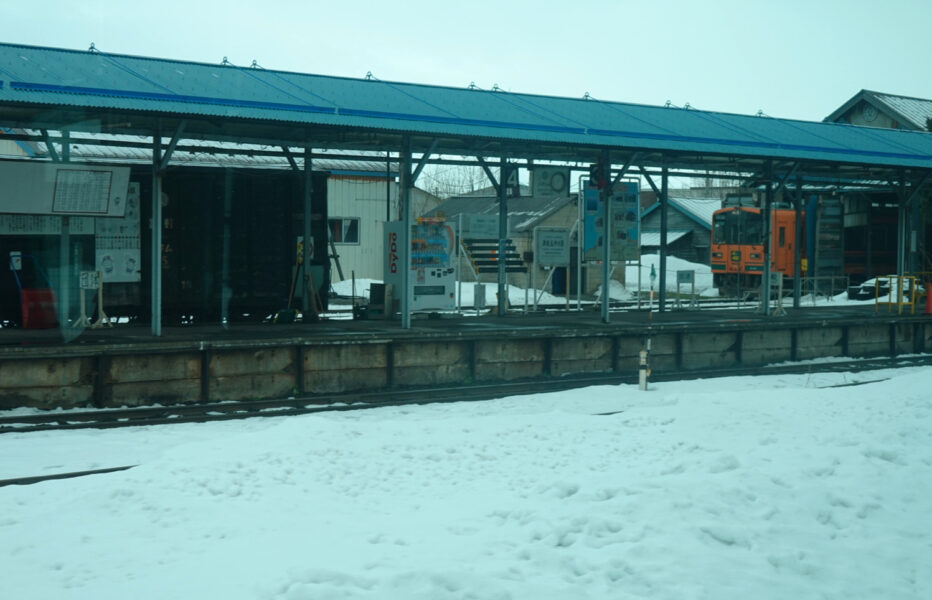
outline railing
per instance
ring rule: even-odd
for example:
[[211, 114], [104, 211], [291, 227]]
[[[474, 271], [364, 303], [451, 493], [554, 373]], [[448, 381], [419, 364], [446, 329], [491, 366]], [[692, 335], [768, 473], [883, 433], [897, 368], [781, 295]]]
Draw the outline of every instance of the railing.
[[[887, 305], [888, 313], [893, 311], [893, 306], [897, 306], [897, 314], [902, 314], [904, 306], [909, 306], [911, 314], [915, 314], [915, 310], [920, 293], [919, 277], [915, 275], [891, 275], [876, 278], [874, 287], [875, 293], [875, 314], [881, 305]], [[887, 296], [881, 296], [881, 290], [885, 286], [888, 290]]]

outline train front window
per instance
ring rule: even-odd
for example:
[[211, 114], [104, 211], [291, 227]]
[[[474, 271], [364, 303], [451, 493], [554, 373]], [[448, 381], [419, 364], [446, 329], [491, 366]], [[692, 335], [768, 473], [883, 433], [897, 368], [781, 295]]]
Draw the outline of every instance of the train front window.
[[741, 244], [750, 244], [759, 245], [763, 243], [763, 220], [760, 213], [748, 212], [741, 212], [742, 217], [740, 241]]
[[716, 244], [734, 244], [739, 243], [740, 233], [741, 211], [731, 211], [715, 214], [713, 220], [713, 242]]

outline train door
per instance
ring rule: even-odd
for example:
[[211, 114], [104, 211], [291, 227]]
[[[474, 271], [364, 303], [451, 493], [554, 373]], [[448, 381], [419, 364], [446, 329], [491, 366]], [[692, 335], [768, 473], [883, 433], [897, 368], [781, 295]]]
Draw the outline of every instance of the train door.
[[792, 277], [794, 273], [795, 232], [794, 211], [788, 210], [778, 210], [774, 212], [773, 237], [773, 255], [774, 270], [782, 273], [788, 277]]

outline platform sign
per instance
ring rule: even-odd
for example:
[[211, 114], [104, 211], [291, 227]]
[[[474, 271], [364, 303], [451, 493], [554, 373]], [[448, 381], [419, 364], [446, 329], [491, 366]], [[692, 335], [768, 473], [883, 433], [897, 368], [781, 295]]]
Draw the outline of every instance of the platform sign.
[[[640, 224], [639, 191], [637, 182], [624, 181], [614, 184], [611, 199], [611, 231], [610, 260], [615, 261], [637, 260], [640, 255]], [[603, 257], [604, 209], [599, 190], [583, 179], [581, 185], [583, 200], [580, 204], [583, 224], [583, 255], [585, 261], [601, 261]]]
[[0, 212], [12, 214], [41, 215], [99, 216], [122, 217], [126, 208], [127, 189], [129, 182], [129, 168], [72, 163], [31, 163], [22, 161], [0, 162]]
[[639, 189], [637, 182], [619, 182], [614, 185], [612, 200], [613, 229], [611, 247], [611, 260], [616, 261], [636, 260], [640, 257], [639, 228], [640, 224]]
[[583, 234], [582, 238], [583, 248], [583, 260], [588, 261], [597, 261], [602, 260], [602, 234], [604, 230], [604, 225], [602, 213], [602, 203], [600, 197], [600, 191], [594, 186], [590, 186], [588, 179], [582, 179], [580, 183], [580, 193], [582, 197], [580, 204], [581, 219], [583, 223]]
[[557, 267], [570, 265], [570, 238], [568, 229], [559, 227], [535, 227], [534, 232], [535, 243], [534, 247], [536, 263], [543, 267], [550, 266]]
[[95, 269], [100, 272], [104, 282], [111, 283], [128, 283], [141, 281], [140, 196], [139, 182], [131, 182], [128, 187], [124, 217], [119, 218], [101, 217], [96, 219], [95, 254]]
[[495, 215], [471, 214], [466, 216], [466, 235], [471, 238], [486, 239], [499, 239], [499, 217]]
[[100, 272], [96, 271], [81, 271], [79, 277], [80, 290], [95, 290], [99, 288], [100, 284]]
[[[10, 214], [0, 214], [0, 235], [60, 235], [62, 231], [62, 221], [63, 217], [57, 216]], [[93, 235], [95, 231], [95, 219], [91, 217], [69, 217], [69, 234], [74, 235]]]

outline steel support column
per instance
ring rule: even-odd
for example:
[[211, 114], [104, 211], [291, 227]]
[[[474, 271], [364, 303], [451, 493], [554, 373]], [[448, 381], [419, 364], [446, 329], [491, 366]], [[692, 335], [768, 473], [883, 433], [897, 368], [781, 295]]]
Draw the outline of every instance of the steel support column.
[[426, 152], [422, 154], [417, 166], [414, 171], [412, 177], [412, 185], [416, 182], [418, 178], [427, 164], [435, 149], [439, 142], [439, 139], [434, 139]]
[[411, 224], [410, 203], [411, 189], [413, 185], [412, 176], [411, 142], [410, 137], [404, 136], [399, 164], [400, 170], [402, 231], [400, 243], [401, 249], [401, 290], [393, 292], [393, 297], [400, 294], [400, 307], [402, 328], [408, 330], [411, 326], [411, 318], [409, 302], [409, 284], [411, 261]]
[[506, 158], [501, 157], [498, 192], [499, 206], [499, 236], [498, 265], [498, 293], [497, 312], [498, 316], [504, 316], [507, 309], [506, 260], [506, 252], [508, 233], [507, 213], [508, 215], [507, 194], [508, 164]]
[[770, 288], [772, 264], [772, 242], [771, 238], [772, 222], [773, 180], [773, 168], [772, 161], [768, 161], [766, 168], [766, 187], [764, 205], [762, 212], [763, 226], [764, 258], [760, 295], [763, 315], [767, 316], [771, 315], [770, 300]]
[[658, 312], [665, 312], [666, 294], [666, 278], [667, 236], [668, 206], [668, 186], [669, 174], [667, 166], [662, 166], [661, 183], [661, 194], [660, 203], [661, 217], [660, 250], [659, 289]]
[[160, 119], [153, 134], [152, 155], [153, 160], [151, 200], [152, 213], [151, 226], [152, 237], [151, 244], [151, 300], [150, 304], [151, 316], [151, 331], [154, 336], [162, 336], [162, 231], [163, 223], [161, 197], [161, 180], [162, 172], [166, 168], [187, 124], [186, 120], [180, 121], [166, 151], [162, 154], [162, 124]]
[[224, 175], [223, 233], [222, 244], [222, 253], [221, 276], [222, 283], [221, 294], [221, 325], [227, 329], [230, 320], [229, 315], [230, 301], [232, 297], [231, 266], [231, 226], [233, 183], [233, 173], [231, 168], [224, 168]]
[[[61, 218], [61, 224], [59, 244], [60, 255], [59, 292], [59, 321], [62, 327], [67, 327], [70, 323], [72, 267], [70, 226], [70, 217], [64, 214]], [[62, 163], [70, 163], [70, 132], [66, 129], [62, 131], [61, 152], [60, 158]], [[78, 292], [83, 295], [83, 290]]]
[[606, 148], [600, 152], [599, 166], [601, 170], [599, 174], [600, 192], [600, 200], [602, 204], [603, 224], [602, 240], [603, 238], [601, 277], [602, 281], [601, 306], [601, 319], [603, 323], [609, 323], [610, 291], [610, 278], [612, 215], [612, 195], [613, 183], [611, 177], [611, 170], [610, 153]]
[[162, 134], [160, 122], [153, 136], [151, 207], [151, 287], [150, 311], [151, 333], [155, 336], [161, 336], [162, 332], [162, 218], [161, 191], [161, 144]]
[[906, 183], [905, 176], [901, 174], [898, 187], [897, 220], [897, 275], [904, 275], [906, 270], [907, 225], [906, 194], [905, 187]]
[[800, 308], [801, 292], [801, 246], [803, 239], [803, 222], [801, 218], [802, 194], [802, 177], [797, 174], [794, 197], [794, 229], [795, 233], [794, 238], [794, 273], [793, 296], [793, 308]]
[[392, 220], [391, 201], [391, 187], [392, 181], [390, 163], [391, 157], [389, 152], [386, 152], [386, 223]]
[[70, 162], [70, 148], [71, 144], [70, 137], [70, 131], [66, 129], [62, 131], [62, 137], [61, 160], [66, 163]]
[[52, 162], [61, 162], [58, 153], [57, 153], [49, 135], [47, 129], [41, 129], [40, 131], [42, 135], [42, 140], [45, 144], [50, 158], [51, 158]]
[[932, 172], [926, 171], [919, 180], [915, 182], [912, 186], [906, 202], [910, 217], [910, 239], [909, 262], [910, 272], [915, 273], [920, 272], [920, 260], [919, 251], [922, 217], [921, 212], [920, 193], [929, 181]]
[[914, 200], [909, 205], [910, 225], [908, 266], [910, 273], [914, 274], [919, 272], [919, 243], [921, 216], [920, 202]]
[[[312, 237], [312, 211], [313, 179], [312, 175], [313, 161], [311, 154], [312, 149], [309, 144], [304, 147], [303, 158], [303, 241], [303, 248], [302, 261], [303, 265], [302, 312], [305, 317], [302, 322], [308, 323], [307, 315], [313, 310], [311, 300], [310, 286], [311, 282], [310, 275], [313, 238]], [[318, 293], [315, 288], [314, 293]]]

